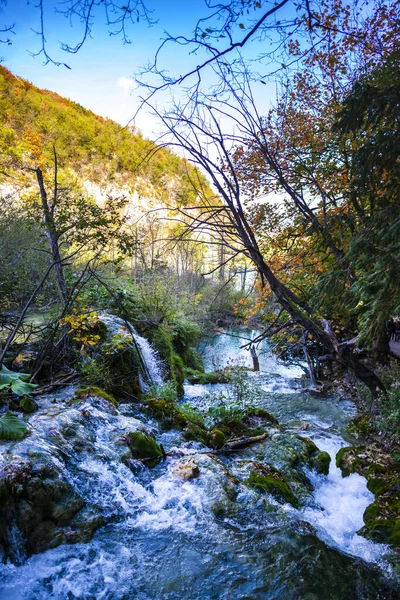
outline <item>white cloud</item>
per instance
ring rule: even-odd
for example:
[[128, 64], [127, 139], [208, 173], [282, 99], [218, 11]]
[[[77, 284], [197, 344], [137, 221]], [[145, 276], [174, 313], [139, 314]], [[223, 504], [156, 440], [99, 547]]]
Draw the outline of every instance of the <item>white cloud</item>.
[[135, 88], [135, 83], [131, 78], [123, 77], [125, 76], [118, 78], [117, 84], [119, 88], [126, 90], [131, 90]]

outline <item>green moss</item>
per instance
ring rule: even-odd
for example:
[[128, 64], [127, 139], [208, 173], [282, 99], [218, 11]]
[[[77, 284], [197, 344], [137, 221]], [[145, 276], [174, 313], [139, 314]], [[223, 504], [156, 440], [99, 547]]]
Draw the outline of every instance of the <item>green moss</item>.
[[105, 341], [107, 338], [107, 334], [108, 332], [106, 323], [100, 319], [98, 319], [91, 327], [91, 333], [92, 333], [99, 336], [100, 340], [101, 341]]
[[319, 451], [318, 447], [316, 445], [310, 438], [301, 436], [300, 435], [296, 437], [301, 440], [307, 456], [311, 456]]
[[377, 542], [386, 543], [397, 549], [400, 548], [400, 521], [398, 517], [400, 509], [400, 503], [397, 498], [394, 502], [388, 502], [384, 507], [380, 505], [379, 500], [368, 506], [364, 513], [364, 520], [365, 526], [360, 532]]
[[165, 373], [166, 377], [172, 380], [175, 385], [178, 396], [182, 396], [184, 392], [183, 387], [183, 383], [185, 378], [184, 369], [184, 364], [182, 359], [174, 350], [172, 342], [172, 334], [165, 328], [160, 326], [154, 327], [145, 327], [144, 334], [157, 352], [164, 365]]
[[268, 422], [273, 425], [279, 426], [279, 422], [272, 414], [267, 411], [263, 409], [253, 407], [247, 410], [246, 411], [246, 417], [254, 417], [259, 418]]
[[195, 370], [199, 372], [204, 372], [204, 366], [202, 357], [199, 354], [194, 348], [190, 347], [185, 352], [182, 357], [183, 360], [186, 367]]
[[351, 473], [358, 472], [365, 476], [368, 465], [368, 460], [358, 455], [360, 454], [364, 454], [365, 448], [364, 446], [359, 446], [357, 447], [347, 447], [340, 449], [336, 456], [336, 466], [341, 469], [343, 477], [349, 476]]
[[178, 397], [182, 397], [184, 395], [184, 391], [183, 384], [185, 379], [184, 370], [184, 364], [182, 358], [176, 354], [172, 354], [171, 364], [172, 368], [173, 379], [175, 383]]
[[205, 385], [209, 384], [228, 383], [230, 380], [228, 372], [224, 371], [225, 370], [219, 371], [209, 372], [205, 373], [191, 368], [186, 368], [185, 373], [186, 377], [190, 383], [194, 384], [198, 384]]
[[321, 474], [328, 475], [331, 458], [328, 452], [320, 451], [316, 444], [309, 438], [297, 435], [296, 437], [301, 441], [303, 449], [295, 458], [293, 464], [304, 462], [310, 468], [316, 470], [317, 473]]
[[219, 449], [223, 447], [225, 443], [225, 436], [223, 432], [217, 429], [213, 429], [210, 435], [210, 446], [215, 449]]
[[376, 501], [374, 503], [368, 506], [365, 511], [363, 516], [364, 522], [368, 526], [373, 524], [379, 513], [379, 505]]
[[158, 353], [160, 357], [164, 362], [168, 371], [168, 375], [173, 376], [172, 359], [174, 352], [172, 343], [171, 336], [166, 330], [159, 326], [158, 327], [154, 327], [146, 329], [146, 336], [154, 348]]
[[315, 457], [312, 462], [315, 469], [319, 474], [327, 475], [329, 474], [329, 470], [331, 459], [330, 455], [324, 451], [319, 451]]
[[264, 491], [274, 496], [277, 500], [289, 503], [296, 507], [298, 506], [298, 501], [281, 474], [270, 467], [271, 473], [270, 475], [261, 475], [253, 471], [252, 471], [245, 483], [259, 491]]
[[181, 429], [187, 425], [188, 421], [184, 413], [174, 402], [155, 398], [148, 398], [147, 405], [148, 410], [154, 418], [161, 422], [165, 429], [169, 429], [174, 428]]
[[29, 396], [24, 396], [20, 401], [20, 408], [26, 413], [32, 413], [38, 410], [38, 405], [34, 399]]
[[348, 451], [349, 451], [350, 447], [345, 447], [340, 449], [336, 455], [336, 466], [341, 469], [343, 477], [346, 477], [350, 475], [350, 471], [346, 468], [345, 468], [343, 464], [343, 460]]
[[141, 432], [131, 432], [125, 435], [126, 440], [134, 458], [143, 459], [148, 458], [159, 459], [162, 457], [162, 453], [161, 449], [159, 445], [154, 439], [147, 435]]
[[229, 418], [223, 419], [216, 423], [215, 428], [221, 431], [227, 438], [232, 437], [247, 436], [251, 437], [259, 435], [265, 433], [265, 429], [261, 428], [252, 428], [240, 418], [231, 418], [227, 417]]
[[360, 434], [364, 435], [369, 431], [370, 425], [370, 420], [368, 416], [364, 416], [357, 422], [359, 423], [355, 423], [355, 427], [356, 429]]
[[75, 393], [75, 398], [82, 398], [88, 396], [93, 396], [100, 397], [111, 403], [113, 406], [118, 407], [118, 402], [114, 397], [98, 387], [93, 386], [91, 387], [83, 388], [79, 390]]
[[183, 431], [183, 436], [185, 440], [190, 441], [198, 441], [206, 446], [210, 446], [210, 435], [208, 431], [200, 426], [191, 424]]
[[120, 397], [137, 398], [141, 395], [139, 376], [141, 369], [141, 362], [136, 348], [128, 339], [118, 347], [110, 343], [103, 344], [96, 348], [96, 352], [93, 357], [82, 365], [82, 372], [84, 377], [90, 385], [99, 387], [109, 394]]
[[381, 464], [377, 463], [370, 465], [367, 470], [367, 477], [375, 475], [384, 474], [386, 473], [386, 467]]
[[391, 486], [387, 482], [380, 478], [369, 478], [367, 484], [367, 488], [376, 496], [378, 496], [388, 491], [389, 491]]

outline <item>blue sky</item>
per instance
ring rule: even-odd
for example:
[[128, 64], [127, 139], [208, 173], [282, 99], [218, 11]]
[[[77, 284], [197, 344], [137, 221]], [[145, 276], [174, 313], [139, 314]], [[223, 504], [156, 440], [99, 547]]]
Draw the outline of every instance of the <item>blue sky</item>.
[[[29, 52], [37, 52], [40, 48], [40, 38], [31, 30], [39, 28], [39, 11], [35, 8], [36, 0], [8, 0], [6, 5], [0, 4], [3, 10], [0, 14], [0, 26], [15, 22], [15, 35], [11, 35], [12, 45], [0, 45], [0, 54], [3, 64], [16, 74], [27, 79], [39, 87], [49, 89], [78, 102], [97, 113], [111, 118], [125, 125], [135, 112], [138, 90], [131, 91], [132, 82], [131, 77], [135, 73], [153, 57], [165, 30], [177, 31], [190, 30], [194, 20], [192, 11], [187, 10], [188, 3], [182, 0], [174, 1], [174, 11], [168, 10], [168, 3], [157, 0], [149, 0], [146, 5], [154, 10], [153, 17], [159, 19], [159, 23], [150, 28], [143, 22], [131, 27], [132, 44], [124, 44], [120, 38], [108, 34], [103, 12], [98, 14], [93, 29], [93, 38], [88, 40], [76, 55], [68, 54], [59, 50], [59, 41], [67, 41], [72, 45], [76, 43], [83, 28], [77, 19], [72, 28], [64, 17], [55, 14], [53, 0], [44, 0], [46, 12], [46, 35], [51, 56], [67, 63], [71, 69], [51, 64], [43, 65], [43, 56], [31, 57]], [[143, 114], [136, 125], [148, 135], [152, 133], [152, 125]], [[202, 0], [192, 0], [191, 6], [195, 9], [203, 5]], [[176, 56], [171, 55], [171, 60], [176, 61]]]
[[[121, 37], [109, 36], [103, 12], [98, 12], [92, 31], [93, 35], [76, 55], [66, 53], [60, 50], [60, 41], [65, 41], [72, 45], [76, 44], [82, 31], [82, 26], [76, 18], [72, 28], [64, 17], [55, 13], [53, 5], [63, 0], [44, 0], [46, 36], [50, 53], [54, 59], [66, 62], [72, 69], [43, 63], [43, 56], [32, 57], [28, 52], [37, 52], [40, 48], [40, 38], [32, 30], [38, 30], [40, 14], [36, 7], [37, 0], [0, 0], [0, 25], [15, 23], [15, 35], [11, 35], [12, 45], [0, 44], [0, 56], [4, 65], [16, 74], [30, 81], [39, 87], [52, 90], [81, 104], [99, 114], [113, 119], [124, 125], [130, 120], [135, 112], [141, 92], [135, 88], [132, 76], [152, 59], [166, 31], [172, 34], [190, 34], [199, 16], [206, 14], [204, 0], [171, 0], [167, 2], [160, 0], [146, 0], [146, 7], [153, 11], [151, 17], [159, 22], [149, 28], [145, 22], [140, 22], [130, 28], [132, 44], [123, 44]], [[184, 49], [171, 45], [163, 54], [165, 67], [171, 65], [175, 72], [185, 72], [199, 57], [189, 57]], [[155, 137], [154, 120], [141, 112], [135, 123], [148, 137]], [[267, 90], [262, 90], [264, 97]]]

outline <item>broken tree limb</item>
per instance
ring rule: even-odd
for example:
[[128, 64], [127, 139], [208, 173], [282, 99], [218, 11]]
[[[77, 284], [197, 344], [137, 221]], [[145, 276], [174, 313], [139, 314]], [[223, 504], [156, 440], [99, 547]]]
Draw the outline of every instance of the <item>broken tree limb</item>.
[[260, 435], [250, 437], [248, 436], [244, 436], [240, 438], [236, 438], [230, 441], [225, 443], [223, 447], [216, 452], [221, 453], [227, 452], [238, 450], [246, 447], [252, 444], [263, 441], [269, 436], [266, 432]]

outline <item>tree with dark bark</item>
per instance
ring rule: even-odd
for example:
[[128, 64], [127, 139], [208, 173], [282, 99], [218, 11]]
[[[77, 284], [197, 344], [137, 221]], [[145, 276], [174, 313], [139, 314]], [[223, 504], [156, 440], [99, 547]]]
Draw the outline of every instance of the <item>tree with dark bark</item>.
[[[196, 108], [190, 107], [189, 117], [182, 108], [164, 115], [157, 113], [171, 137], [170, 145], [184, 151], [189, 155], [193, 163], [207, 173], [223, 203], [222, 210], [225, 218], [223, 223], [212, 224], [220, 231], [221, 226], [225, 228], [224, 240], [228, 247], [245, 255], [256, 267], [263, 285], [267, 284], [277, 301], [293, 320], [306, 330], [330, 354], [332, 358], [344, 368], [352, 371], [358, 379], [367, 385], [374, 395], [380, 390], [384, 389], [383, 384], [371, 369], [359, 359], [354, 349], [357, 340], [353, 339], [340, 343], [333, 331], [332, 326], [329, 320], [317, 314], [306, 299], [300, 297], [287, 286], [282, 283], [273, 271], [260, 250], [256, 235], [250, 223], [242, 200], [243, 190], [232, 160], [232, 148], [228, 146], [230, 142], [229, 137], [224, 134], [220, 121], [220, 114], [207, 104], [198, 104]], [[191, 219], [191, 226], [198, 227], [199, 216]], [[205, 213], [208, 208], [213, 211], [213, 207], [204, 207]], [[190, 211], [186, 211], [186, 216], [190, 219]]]

